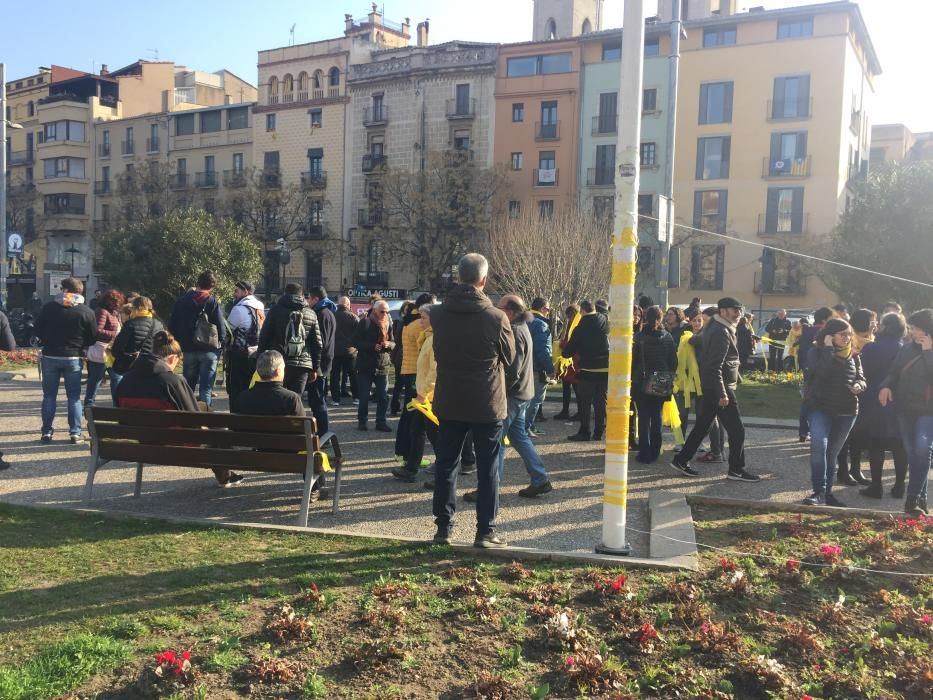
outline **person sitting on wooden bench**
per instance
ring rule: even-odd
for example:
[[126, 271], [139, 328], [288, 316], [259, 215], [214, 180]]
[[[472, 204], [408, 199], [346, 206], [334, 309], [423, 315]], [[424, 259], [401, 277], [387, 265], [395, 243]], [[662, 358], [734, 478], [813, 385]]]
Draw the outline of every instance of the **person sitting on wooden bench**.
[[[268, 350], [258, 354], [256, 361], [256, 372], [258, 379], [252, 388], [237, 395], [232, 406], [232, 413], [259, 416], [293, 416], [302, 417], [306, 415], [302, 400], [299, 394], [284, 387], [285, 369], [285, 361], [281, 353], [275, 350]], [[321, 496], [322, 475], [314, 484], [310, 497], [311, 501], [318, 501]]]
[[[174, 373], [181, 360], [182, 352], [179, 344], [169, 332], [162, 330], [153, 335], [151, 352], [141, 352], [118, 386], [116, 393], [117, 406], [121, 408], [196, 412], [200, 410], [196, 397], [190, 387], [181, 375]], [[214, 468], [213, 471], [220, 487], [228, 487], [241, 481], [243, 477], [227, 469]]]

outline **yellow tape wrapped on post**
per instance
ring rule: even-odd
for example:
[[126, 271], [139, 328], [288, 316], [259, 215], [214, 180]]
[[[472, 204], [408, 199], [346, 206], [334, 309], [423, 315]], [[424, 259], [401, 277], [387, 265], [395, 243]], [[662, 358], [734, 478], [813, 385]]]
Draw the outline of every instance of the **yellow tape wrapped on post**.
[[634, 284], [636, 275], [636, 264], [633, 262], [628, 262], [624, 263], [614, 263], [612, 270], [612, 283], [617, 284], [630, 285]]
[[622, 242], [624, 246], [633, 247], [637, 247], [638, 243], [638, 237], [633, 228], [627, 228], [623, 230], [622, 237]]

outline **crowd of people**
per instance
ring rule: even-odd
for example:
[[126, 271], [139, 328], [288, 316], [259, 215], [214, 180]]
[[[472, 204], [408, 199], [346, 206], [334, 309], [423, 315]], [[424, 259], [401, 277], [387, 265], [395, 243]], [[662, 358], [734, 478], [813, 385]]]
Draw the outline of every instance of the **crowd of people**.
[[[463, 494], [477, 511], [476, 547], [503, 547], [496, 531], [499, 485], [503, 476], [505, 445], [511, 445], [523, 461], [529, 480], [518, 496], [537, 499], [555, 488], [533, 440], [544, 433], [547, 388], [562, 384], [562, 410], [551, 418], [579, 423], [568, 441], [601, 441], [606, 433], [610, 327], [607, 303], [587, 300], [553, 311], [549, 299], [502, 295], [495, 304], [484, 292], [490, 269], [482, 255], [468, 254], [459, 261], [459, 281], [440, 302], [428, 292], [402, 306], [394, 322], [387, 301], [374, 295], [367, 312], [358, 317], [346, 296], [332, 302], [324, 288], [290, 284], [269, 308], [257, 299], [249, 282], [237, 281], [229, 310], [216, 295], [217, 276], [207, 271], [174, 304], [166, 325], [159, 320], [148, 297], [109, 288], [85, 305], [81, 280], [65, 278], [58, 296], [44, 305], [35, 323], [42, 345], [42, 442], [52, 442], [59, 385], [64, 381], [70, 442], [82, 445], [82, 407], [93, 407], [106, 376], [114, 406], [163, 410], [210, 410], [221, 363], [232, 412], [259, 415], [304, 415], [306, 404], [321, 434], [330, 431], [328, 408], [352, 399], [358, 431], [369, 431], [370, 404], [374, 403], [375, 431], [394, 434], [395, 479], [414, 483], [422, 472], [433, 499], [437, 543], [450, 541], [455, 513], [458, 475], [475, 472], [477, 487]], [[833, 491], [834, 483], [861, 484], [866, 497], [883, 498], [882, 479], [886, 452], [892, 452], [896, 479], [890, 495], [903, 498], [907, 513], [927, 513], [927, 483], [933, 445], [933, 310], [923, 309], [905, 317], [899, 307], [849, 312], [843, 307], [817, 309], [812, 322], [791, 322], [780, 309], [757, 337], [740, 301], [729, 296], [704, 309], [699, 298], [686, 308], [663, 309], [644, 296], [633, 310], [631, 449], [641, 464], [661, 461], [665, 424], [673, 429], [677, 445], [669, 465], [684, 477], [698, 477], [700, 465], [726, 464], [726, 479], [755, 483], [761, 478], [746, 467], [744, 426], [736, 394], [742, 371], [759, 339], [769, 344], [767, 368], [783, 370], [788, 362], [803, 373], [799, 439], [809, 441], [812, 491], [805, 504], [843, 507]], [[219, 468], [214, 475], [221, 486], [235, 485], [243, 476]], [[868, 453], [870, 479], [860, 469], [862, 452]], [[86, 362], [88, 380], [82, 401], [82, 368]], [[433, 447], [434, 463], [425, 458], [426, 441]], [[327, 493], [320, 480], [311, 498]]]

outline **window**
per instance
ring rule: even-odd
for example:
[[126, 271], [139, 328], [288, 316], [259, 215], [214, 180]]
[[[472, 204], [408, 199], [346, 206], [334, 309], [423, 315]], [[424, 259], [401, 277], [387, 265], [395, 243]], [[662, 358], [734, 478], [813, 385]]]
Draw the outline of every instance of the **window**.
[[35, 114], [35, 105], [33, 101], [29, 101], [27, 104], [27, 116], [32, 118]]
[[244, 170], [244, 153], [234, 153], [232, 157], [232, 168], [235, 174], [242, 174]]
[[736, 27], [723, 28], [709, 29], [704, 30], [703, 41], [704, 48], [710, 48], [719, 46], [736, 45]]
[[535, 186], [553, 186], [557, 184], [556, 156], [554, 151], [541, 151], [539, 155], [538, 169], [535, 180]]
[[279, 158], [279, 151], [274, 151], [270, 152], [264, 152], [264, 170], [272, 172], [278, 172], [280, 159]]
[[458, 84], [455, 89], [456, 91], [456, 95], [455, 106], [457, 115], [465, 115], [471, 113], [470, 94], [470, 84]]
[[539, 169], [552, 170], [555, 168], [555, 151], [543, 151], [539, 153]]
[[790, 294], [802, 294], [804, 290], [804, 277], [801, 270], [799, 258], [782, 253], [770, 248], [763, 248], [761, 259], [761, 266], [760, 275], [756, 291], [763, 293]]
[[314, 226], [318, 226], [322, 224], [323, 216], [323, 203], [319, 200], [311, 200], [308, 205], [308, 223]]
[[810, 116], [810, 97], [809, 93], [810, 81], [809, 74], [799, 76], [789, 76], [775, 78], [771, 114], [771, 119], [783, 119], [804, 118]]
[[554, 211], [554, 204], [553, 200], [540, 200], [538, 203], [538, 211], [540, 219], [549, 219], [553, 217]]
[[657, 88], [649, 88], [643, 90], [643, 95], [642, 112], [653, 112], [657, 111]]
[[180, 175], [184, 175], [187, 171], [187, 158], [178, 158], [176, 162], [176, 172]]
[[640, 165], [643, 167], [653, 167], [657, 165], [656, 154], [656, 143], [652, 142], [645, 142], [640, 144]]
[[556, 23], [554, 19], [549, 19], [546, 25], [545, 30], [545, 36], [547, 40], [553, 40], [557, 39], [557, 32]]
[[765, 233], [802, 233], [804, 226], [803, 201], [804, 187], [793, 187], [791, 188], [768, 188], [768, 194]]
[[135, 135], [134, 127], [126, 127], [125, 132], [125, 143], [127, 144], [128, 150], [127, 152], [132, 152], [135, 140]]
[[110, 130], [104, 130], [102, 133], [102, 143], [105, 147], [105, 150], [108, 151], [111, 143], [110, 134]]
[[194, 114], [186, 114], [184, 115], [179, 115], [175, 117], [175, 132], [176, 136], [185, 136], [194, 134], [195, 130]]
[[83, 122], [68, 120], [46, 123], [43, 128], [43, 141], [64, 141], [85, 142], [85, 126]]
[[723, 82], [703, 83], [700, 88], [699, 124], [728, 123], [732, 121], [733, 85], [733, 81]]
[[722, 190], [695, 191], [693, 224], [695, 228], [716, 233], [725, 233], [727, 225], [727, 190]]
[[205, 173], [215, 173], [215, 156], [204, 156], [204, 169]]
[[44, 178], [70, 177], [77, 178], [85, 178], [85, 159], [77, 158], [62, 157], [43, 160], [43, 172]]
[[146, 148], [147, 152], [151, 153], [159, 151], [160, 144], [159, 133], [159, 124], [150, 124], [150, 134], [147, 140]]
[[621, 59], [622, 46], [620, 41], [615, 42], [603, 42], [602, 47], [602, 61], [619, 60]]
[[328, 76], [329, 86], [332, 87], [339, 87], [340, 79], [340, 70], [336, 67], [332, 67], [329, 72]]
[[800, 18], [778, 21], [777, 36], [778, 40], [808, 37], [813, 35], [813, 17]]
[[453, 146], [455, 150], [467, 151], [470, 149], [471, 137], [471, 132], [468, 130], [459, 130], [453, 133]]
[[227, 129], [230, 130], [245, 129], [249, 127], [248, 118], [248, 107], [239, 107], [237, 108], [232, 108], [227, 110]]
[[323, 149], [309, 149], [308, 155], [309, 159], [309, 173], [311, 177], [316, 178], [322, 177], [324, 172], [323, 163]]
[[103, 166], [101, 169], [101, 178], [102, 182], [110, 182], [110, 166]]
[[724, 179], [729, 177], [729, 169], [731, 137], [726, 136], [722, 137], [698, 138], [696, 173], [696, 180]]
[[513, 103], [512, 108], [512, 122], [524, 122], [524, 103]]
[[597, 123], [597, 132], [601, 134], [609, 134], [616, 133], [617, 121], [617, 92], [601, 93], [599, 97], [599, 107]]
[[322, 109], [315, 109], [309, 111], [310, 117], [310, 123], [312, 127], [322, 127]]
[[384, 95], [380, 93], [372, 95], [372, 121], [383, 121], [385, 118], [385, 114]]
[[725, 251], [725, 245], [717, 245], [704, 244], [691, 246], [691, 266], [690, 285], [692, 289], [705, 290], [721, 290], [723, 286], [723, 278]]
[[213, 111], [203, 112], [200, 115], [201, 133], [211, 133], [221, 131], [221, 114], [220, 110]]
[[566, 52], [561, 54], [551, 54], [511, 58], [507, 59], [507, 77], [523, 77], [537, 75], [565, 73], [571, 72], [571, 54]]
[[69, 194], [52, 194], [45, 197], [44, 203], [45, 213], [50, 214], [84, 214], [86, 210], [85, 207], [85, 195]]
[[540, 138], [557, 138], [558, 134], [558, 103], [554, 101], [541, 102], [540, 123]]
[[266, 131], [271, 132], [276, 130], [276, 113], [270, 113], [266, 115]]
[[101, 220], [108, 223], [111, 219], [111, 205], [107, 204], [101, 204]]
[[613, 145], [598, 145], [596, 149], [595, 167], [593, 181], [593, 185], [613, 185], [615, 181], [615, 165], [616, 147]]
[[521, 202], [517, 200], [510, 200], [508, 206], [509, 218], [515, 219], [519, 217], [521, 213]]
[[523, 167], [523, 152], [511, 152], [511, 169], [514, 171], [521, 171]]
[[768, 173], [772, 176], [788, 175], [795, 176], [802, 176], [807, 174], [807, 131], [802, 131], [772, 133], [771, 138], [769, 165]]
[[644, 57], [656, 57], [660, 55], [660, 49], [659, 38], [656, 37], [652, 38], [645, 38], [644, 53]]

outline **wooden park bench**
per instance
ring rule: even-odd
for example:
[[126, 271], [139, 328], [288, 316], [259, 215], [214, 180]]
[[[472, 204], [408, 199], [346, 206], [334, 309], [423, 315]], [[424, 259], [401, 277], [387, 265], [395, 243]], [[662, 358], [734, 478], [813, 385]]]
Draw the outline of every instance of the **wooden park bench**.
[[136, 462], [137, 467], [134, 497], [141, 496], [143, 465], [183, 466], [208, 469], [218, 468], [305, 475], [298, 525], [307, 528], [311, 489], [324, 472], [322, 447], [330, 445], [334, 457], [329, 460], [334, 473], [332, 513], [337, 514], [339, 507], [342, 454], [336, 436], [330, 432], [318, 437], [314, 417], [274, 417], [202, 412], [169, 411], [92, 407], [86, 411], [88, 430], [91, 441], [91, 457], [83, 498], [85, 505], [89, 504], [95, 476], [99, 468], [110, 461]]

